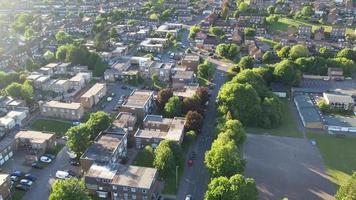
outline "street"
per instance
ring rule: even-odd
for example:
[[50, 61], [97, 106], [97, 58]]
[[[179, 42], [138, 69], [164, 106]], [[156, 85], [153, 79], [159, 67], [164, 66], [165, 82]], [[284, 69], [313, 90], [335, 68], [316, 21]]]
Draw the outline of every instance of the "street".
[[[179, 189], [177, 195], [177, 200], [183, 200], [187, 194], [191, 194], [193, 199], [204, 199], [204, 195], [206, 191], [209, 180], [209, 174], [205, 166], [204, 162], [205, 152], [210, 149], [212, 143], [214, 139], [215, 124], [217, 115], [215, 101], [220, 88], [224, 84], [225, 80], [225, 75], [227, 68], [225, 65], [218, 65], [215, 75], [214, 83], [216, 84], [214, 89], [212, 91], [212, 95], [210, 99], [208, 108], [206, 113], [204, 122], [201, 133], [198, 137], [196, 141], [191, 145], [189, 150], [188, 155], [193, 151], [197, 152], [196, 153], [197, 157], [192, 166], [186, 166], [183, 175], [180, 180]], [[214, 63], [221, 63], [215, 60]], [[187, 161], [186, 159], [185, 163], [186, 165]]]

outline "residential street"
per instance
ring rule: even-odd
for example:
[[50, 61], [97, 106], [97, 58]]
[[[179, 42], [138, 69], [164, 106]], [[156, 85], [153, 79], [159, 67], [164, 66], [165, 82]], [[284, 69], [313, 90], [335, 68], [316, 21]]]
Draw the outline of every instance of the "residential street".
[[[212, 94], [207, 112], [206, 112], [204, 124], [202, 128], [202, 133], [198, 137], [194, 144], [192, 144], [189, 150], [188, 155], [193, 151], [195, 151], [197, 156], [196, 160], [194, 162], [193, 166], [190, 167], [186, 165], [183, 175], [181, 178], [177, 195], [177, 200], [183, 200], [187, 194], [191, 194], [193, 199], [204, 199], [204, 195], [208, 185], [209, 181], [209, 175], [207, 169], [205, 168], [204, 161], [205, 152], [210, 149], [214, 136], [215, 124], [217, 115], [215, 101], [217, 95], [220, 88], [225, 81], [224, 75], [227, 69], [224, 64], [224, 66], [218, 66], [216, 72], [214, 82], [216, 84]], [[218, 64], [218, 61], [213, 62]], [[185, 164], [188, 163], [186, 159]]]
[[32, 169], [31, 173], [38, 179], [36, 181], [33, 185], [29, 191], [27, 191], [23, 198], [23, 200], [47, 200], [50, 194], [50, 184], [54, 181], [57, 170], [67, 170], [72, 168], [74, 167], [70, 165], [70, 159], [68, 154], [67, 153], [67, 147], [64, 147], [57, 155], [57, 156], [53, 163], [49, 164], [48, 166], [43, 169]]

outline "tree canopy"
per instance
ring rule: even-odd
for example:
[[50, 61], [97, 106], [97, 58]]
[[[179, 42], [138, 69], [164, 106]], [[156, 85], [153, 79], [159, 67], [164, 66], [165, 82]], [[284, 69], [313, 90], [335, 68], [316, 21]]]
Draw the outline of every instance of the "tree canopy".
[[58, 179], [52, 184], [51, 189], [51, 193], [49, 197], [49, 200], [91, 200], [89, 193], [83, 181], [80, 180], [76, 178], [72, 178], [63, 180]]
[[182, 115], [182, 111], [183, 105], [182, 101], [176, 96], [172, 96], [165, 105], [164, 110], [164, 112], [165, 116], [170, 118], [177, 117]]

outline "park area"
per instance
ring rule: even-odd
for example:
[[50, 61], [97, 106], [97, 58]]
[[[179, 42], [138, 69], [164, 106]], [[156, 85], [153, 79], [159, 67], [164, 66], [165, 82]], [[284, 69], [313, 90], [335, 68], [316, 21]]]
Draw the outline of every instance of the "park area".
[[352, 136], [344, 137], [338, 137], [331, 135], [324, 134], [318, 133], [308, 133], [307, 135], [309, 139], [316, 141], [316, 146], [317, 146], [325, 164], [326, 172], [330, 177], [332, 182], [339, 186], [344, 184], [352, 175], [352, 171], [356, 171], [356, 137]]
[[245, 173], [247, 177], [251, 177], [255, 179], [259, 193], [260, 199], [271, 200], [281, 199], [285, 197], [289, 199], [305, 199], [312, 200], [317, 199], [332, 200], [337, 188], [331, 183], [325, 171], [324, 164], [316, 146], [312, 145], [310, 141], [302, 138], [282, 137], [278, 137], [270, 135], [259, 135], [249, 134], [245, 143], [243, 151], [246, 162], [246, 166]]
[[34, 130], [39, 131], [53, 132], [54, 133], [59, 137], [63, 136], [69, 128], [73, 126], [74, 125], [70, 122], [62, 121], [51, 119], [38, 119], [34, 121], [31, 126]]
[[[312, 30], [313, 32], [318, 29], [322, 27], [324, 28], [325, 32], [331, 32], [332, 26], [325, 25], [319, 24], [313, 24], [302, 20], [286, 18], [287, 17], [283, 17], [278, 20], [278, 21], [273, 23], [271, 26], [271, 30], [274, 32], [286, 32], [288, 28], [288, 26], [293, 26], [297, 27], [301, 25], [310, 26], [312, 26]], [[346, 30], [346, 34], [350, 35], [354, 34], [354, 30], [350, 28], [347, 28]]]
[[292, 102], [288, 101], [287, 99], [283, 99], [282, 102], [283, 104], [282, 121], [281, 125], [277, 128], [269, 129], [257, 128], [251, 127], [247, 127], [246, 130], [247, 133], [256, 134], [263, 134], [279, 136], [296, 137], [302, 137], [302, 133], [298, 130], [297, 123], [299, 122], [293, 112], [294, 107]]

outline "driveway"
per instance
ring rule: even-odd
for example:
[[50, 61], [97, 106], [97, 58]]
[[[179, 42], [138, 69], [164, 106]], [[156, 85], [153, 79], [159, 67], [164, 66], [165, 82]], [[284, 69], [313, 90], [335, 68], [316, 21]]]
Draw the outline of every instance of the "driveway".
[[299, 200], [303, 199], [312, 200], [328, 200], [334, 199], [335, 189], [325, 173], [324, 166], [320, 155], [316, 147], [312, 145], [307, 139], [283, 137], [264, 135], [248, 135], [247, 140], [244, 145], [244, 157], [247, 163], [245, 173], [246, 177], [252, 177], [255, 179], [259, 192], [260, 199], [267, 200], [277, 200], [287, 196], [289, 200]]
[[128, 88], [126, 89], [122, 89], [121, 86], [127, 84], [123, 84], [118, 82], [114, 82], [112, 83], [108, 83], [108, 90], [107, 94], [110, 95], [112, 94], [110, 93], [115, 93], [115, 95], [111, 101], [109, 102], [106, 101], [106, 99], [103, 99], [104, 103], [104, 108], [102, 108], [96, 107], [96, 109], [104, 111], [108, 113], [111, 113], [116, 106], [119, 100], [120, 96], [124, 95], [127, 96], [132, 92], [132, 89]]
[[70, 165], [70, 159], [68, 154], [67, 153], [67, 147], [64, 147], [57, 155], [57, 156], [53, 163], [49, 164], [46, 168], [42, 169], [34, 169], [30, 172], [37, 177], [37, 179], [35, 183], [31, 188], [29, 191], [27, 191], [23, 198], [23, 200], [47, 200], [50, 194], [50, 184], [54, 182], [55, 178], [55, 174], [57, 170], [63, 170], [72, 169], [72, 171], [74, 167]]

